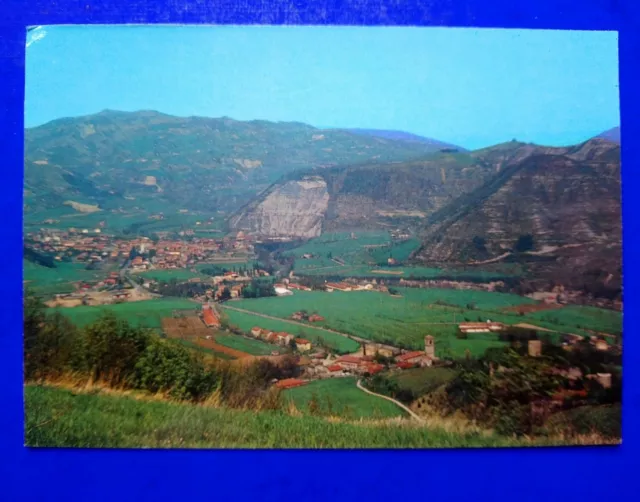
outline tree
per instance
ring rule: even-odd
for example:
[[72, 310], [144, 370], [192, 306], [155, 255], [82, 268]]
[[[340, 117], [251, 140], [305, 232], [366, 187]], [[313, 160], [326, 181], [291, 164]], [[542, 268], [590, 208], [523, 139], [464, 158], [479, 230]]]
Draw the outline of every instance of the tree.
[[112, 385], [123, 383], [128, 383], [134, 371], [137, 359], [145, 349], [149, 342], [150, 336], [146, 330], [133, 327], [124, 321], [120, 321], [111, 313], [107, 313], [85, 328], [84, 332], [86, 351], [86, 364], [94, 380], [106, 380]]
[[524, 252], [532, 250], [534, 246], [534, 240], [532, 234], [528, 234], [524, 235], [520, 235], [513, 249], [517, 252]]
[[27, 335], [27, 328], [25, 328], [25, 378], [30, 379], [34, 378], [57, 377], [66, 372], [74, 370], [74, 356], [78, 356], [82, 353], [73, 350], [78, 337], [76, 328], [68, 319], [57, 311], [52, 315], [46, 316], [34, 332], [29, 326], [29, 335]]
[[220, 297], [220, 301], [226, 301], [230, 299], [231, 299], [231, 292], [229, 288], [227, 287], [225, 287], [222, 292]]
[[473, 245], [475, 249], [479, 251], [484, 252], [486, 251], [486, 239], [483, 237], [478, 236], [474, 236], [472, 240]]

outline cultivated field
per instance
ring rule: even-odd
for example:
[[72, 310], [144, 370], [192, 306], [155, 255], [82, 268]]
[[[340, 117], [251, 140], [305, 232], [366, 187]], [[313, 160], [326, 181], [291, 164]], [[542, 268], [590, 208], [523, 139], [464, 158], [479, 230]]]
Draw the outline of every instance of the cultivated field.
[[179, 311], [187, 314], [196, 310], [199, 304], [185, 299], [163, 298], [150, 300], [98, 306], [79, 306], [71, 308], [55, 308], [78, 326], [83, 326], [95, 321], [103, 312], [112, 312], [118, 317], [126, 320], [133, 325], [159, 329], [162, 325], [162, 318], [171, 317], [174, 311]]
[[250, 339], [242, 336], [231, 334], [220, 334], [215, 337], [215, 341], [219, 344], [224, 346], [247, 354], [259, 356], [262, 355], [269, 355], [274, 351], [281, 353], [287, 352], [284, 348], [280, 346], [255, 339]]
[[[450, 277], [472, 278], [480, 280], [493, 280], [518, 275], [517, 266], [503, 267], [505, 271], [487, 271], [474, 269], [464, 270], [447, 270], [436, 268], [413, 266], [385, 266], [388, 258], [393, 258], [399, 263], [405, 262], [413, 251], [417, 250], [420, 244], [417, 239], [409, 239], [402, 241], [393, 241], [387, 232], [354, 232], [354, 239], [350, 232], [324, 234], [286, 253], [296, 257], [294, 268], [298, 275], [323, 275], [353, 277], [402, 277], [408, 279], [434, 279], [445, 276]], [[313, 258], [301, 258], [305, 254], [312, 254]]]
[[[585, 328], [619, 330], [621, 326], [621, 315], [616, 312], [585, 307], [570, 307], [544, 312], [535, 312], [521, 316], [512, 311], [504, 311], [509, 306], [535, 304], [533, 300], [515, 295], [471, 290], [398, 288], [401, 298], [378, 292], [309, 292], [297, 291], [293, 296], [241, 300], [233, 303], [234, 307], [285, 319], [297, 311], [305, 309], [310, 312], [317, 311], [326, 321], [313, 324], [363, 338], [408, 348], [422, 349], [425, 335], [429, 334], [436, 337], [436, 355], [462, 357], [467, 349], [474, 355], [481, 355], [487, 348], [504, 345], [495, 333], [470, 334], [468, 339], [456, 339], [457, 323], [492, 320], [502, 322], [510, 325], [528, 322], [553, 331], [587, 335]], [[546, 319], [544, 315], [551, 315], [553, 319]]]
[[215, 355], [222, 354], [232, 358], [241, 358], [250, 355], [268, 355], [275, 351], [280, 353], [285, 352], [283, 348], [263, 341], [246, 338], [242, 336], [230, 334], [222, 334], [218, 331], [205, 326], [200, 318], [196, 316], [189, 316], [178, 318], [162, 318], [162, 331], [170, 338], [175, 338], [190, 342], [191, 345], [201, 350], [209, 351]]
[[56, 268], [50, 268], [39, 265], [27, 260], [23, 260], [23, 278], [26, 283], [26, 286], [39, 296], [48, 297], [55, 294], [68, 293], [74, 291], [74, 283], [81, 281], [95, 281], [103, 279], [115, 268], [113, 267], [96, 270], [86, 270], [86, 265], [80, 263], [58, 262]]
[[226, 360], [233, 360], [237, 357], [226, 352], [222, 352], [218, 350], [214, 350], [209, 344], [204, 345], [202, 342], [207, 342], [210, 340], [202, 339], [196, 339], [192, 340], [188, 339], [179, 339], [178, 342], [188, 348], [195, 351], [218, 358]]
[[[283, 392], [284, 398], [292, 401], [300, 412], [307, 414], [322, 414], [339, 416], [345, 418], [386, 418], [407, 416], [406, 412], [391, 402], [366, 393], [356, 387], [356, 379], [352, 377], [345, 378], [335, 378], [313, 381], [303, 386], [290, 389]], [[313, 398], [317, 402], [317, 408], [315, 412], [309, 405]]]
[[161, 323], [162, 330], [168, 337], [186, 339], [210, 336], [215, 332], [212, 329], [205, 326], [200, 318], [195, 315], [191, 315], [177, 318], [169, 317], [162, 318]]
[[160, 269], [158, 270], [152, 270], [139, 273], [134, 275], [154, 280], [167, 282], [173, 279], [180, 281], [185, 281], [199, 276], [187, 269], [168, 269], [164, 270]]
[[[288, 322], [285, 320], [278, 320], [265, 318], [247, 313], [234, 311], [229, 309], [224, 309], [227, 315], [231, 324], [236, 326], [243, 331], [248, 333], [252, 328], [257, 326], [266, 329], [276, 331], [284, 331], [307, 339], [315, 343], [319, 340], [341, 353], [355, 352], [360, 347], [357, 342], [340, 335]], [[244, 301], [239, 303], [234, 301], [232, 306], [238, 306], [241, 304], [246, 308]], [[278, 317], [275, 313], [271, 315]]]

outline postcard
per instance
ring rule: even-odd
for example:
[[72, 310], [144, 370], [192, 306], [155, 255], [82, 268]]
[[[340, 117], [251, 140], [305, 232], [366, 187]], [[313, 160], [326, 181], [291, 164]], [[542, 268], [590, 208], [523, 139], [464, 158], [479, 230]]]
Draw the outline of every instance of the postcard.
[[621, 440], [622, 332], [621, 202], [617, 32], [408, 27], [242, 26], [33, 26], [26, 33], [24, 204], [24, 344], [25, 444], [30, 447], [157, 448], [427, 448], [619, 444]]

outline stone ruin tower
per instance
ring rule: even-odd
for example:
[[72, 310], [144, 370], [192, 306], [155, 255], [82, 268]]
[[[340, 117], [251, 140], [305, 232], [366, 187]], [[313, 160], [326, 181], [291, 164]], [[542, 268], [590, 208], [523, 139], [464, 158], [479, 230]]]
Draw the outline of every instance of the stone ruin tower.
[[433, 359], [435, 358], [435, 346], [434, 337], [430, 335], [426, 335], [428, 336], [425, 336], [425, 354], [429, 357]]
[[542, 344], [540, 340], [529, 340], [528, 343], [528, 355], [531, 357], [540, 357], [542, 353]]

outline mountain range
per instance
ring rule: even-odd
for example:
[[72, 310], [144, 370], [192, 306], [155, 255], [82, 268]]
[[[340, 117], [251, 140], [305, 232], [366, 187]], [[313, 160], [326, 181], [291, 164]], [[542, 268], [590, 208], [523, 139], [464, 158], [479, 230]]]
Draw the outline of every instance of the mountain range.
[[238, 121], [229, 118], [175, 117], [152, 111], [122, 112], [108, 110], [89, 116], [61, 119], [25, 131], [25, 220], [53, 215], [98, 211], [106, 218], [136, 210], [144, 218], [160, 212], [194, 211], [223, 215], [231, 229], [245, 229], [269, 237], [312, 238], [323, 232], [344, 229], [395, 229], [416, 234], [422, 244], [412, 257], [414, 263], [439, 265], [480, 263], [512, 259], [523, 237], [530, 244], [526, 250], [539, 277], [558, 277], [570, 270], [566, 283], [585, 274], [598, 274], [598, 283], [615, 288], [621, 283], [620, 152], [618, 127], [574, 147], [554, 148], [513, 141], [473, 151], [398, 131], [321, 129], [297, 122]]
[[229, 118], [175, 117], [152, 111], [124, 112], [106, 110], [96, 114], [82, 117], [60, 119], [25, 131], [25, 201], [27, 213], [60, 207], [69, 200], [106, 209], [115, 209], [139, 206], [216, 210], [246, 202], [260, 190], [289, 172], [314, 167], [318, 168], [366, 162], [384, 162], [414, 158], [438, 149], [433, 145], [355, 134], [340, 130], [320, 130], [308, 125], [294, 122], [238, 121]]
[[331, 230], [369, 228], [408, 231], [419, 236], [421, 245], [411, 259], [416, 264], [438, 266], [478, 265], [515, 260], [528, 262], [528, 269], [538, 280], [549, 281], [559, 280], [567, 286], [582, 287], [584, 276], [594, 276], [590, 284], [607, 294], [620, 291], [622, 277], [621, 256], [620, 151], [619, 144], [603, 139], [595, 138], [574, 147], [552, 148], [514, 141], [473, 152], [435, 153], [418, 160], [380, 165], [364, 165], [297, 172], [273, 185], [235, 214], [229, 221], [234, 228], [250, 230], [264, 235], [309, 238]]

